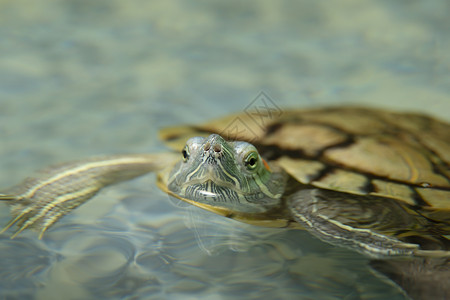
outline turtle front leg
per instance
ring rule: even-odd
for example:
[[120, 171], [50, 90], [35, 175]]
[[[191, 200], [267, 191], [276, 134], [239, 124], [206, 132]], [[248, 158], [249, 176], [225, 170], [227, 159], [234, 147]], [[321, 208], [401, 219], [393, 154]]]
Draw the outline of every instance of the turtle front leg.
[[394, 200], [386, 198], [373, 196], [351, 195], [344, 193], [319, 189], [307, 189], [296, 192], [288, 198], [288, 206], [294, 219], [310, 232], [325, 242], [353, 249], [373, 257], [398, 256], [450, 256], [450, 252], [437, 250], [420, 250], [418, 245], [405, 242], [393, 237], [402, 233], [409, 232], [413, 235], [414, 230], [423, 228], [426, 220], [400, 204]]
[[27, 179], [9, 192], [0, 195], [0, 199], [11, 205], [13, 217], [1, 232], [5, 231], [16, 223], [19, 229], [12, 235], [12, 239], [27, 228], [33, 228], [40, 231], [39, 239], [43, 236], [44, 232], [62, 217], [90, 199], [102, 188], [109, 185], [134, 178], [144, 174], [162, 169], [175, 162], [175, 156], [170, 153], [163, 154], [141, 154], [108, 156], [93, 158], [82, 161], [66, 163], [41, 171], [37, 177]]

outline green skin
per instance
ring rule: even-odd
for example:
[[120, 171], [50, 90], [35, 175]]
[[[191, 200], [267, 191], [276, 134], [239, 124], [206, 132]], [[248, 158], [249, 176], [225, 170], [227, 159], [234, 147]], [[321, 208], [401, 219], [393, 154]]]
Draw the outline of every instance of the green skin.
[[188, 140], [183, 150], [183, 160], [176, 164], [169, 175], [168, 184], [168, 189], [183, 198], [191, 199], [201, 203], [212, 204], [228, 209], [248, 213], [261, 213], [280, 206], [280, 199], [285, 189], [286, 177], [279, 173], [272, 173], [264, 164], [255, 147], [247, 142], [226, 142], [220, 135], [212, 135], [208, 138], [195, 137]]
[[219, 135], [213, 134], [206, 138], [196, 137], [188, 140], [182, 152], [182, 159], [172, 153], [110, 156], [97, 158], [65, 164], [49, 169], [40, 176], [26, 181], [9, 192], [0, 195], [0, 199], [8, 202], [12, 207], [13, 219], [5, 226], [3, 232], [15, 224], [20, 228], [11, 236], [14, 237], [27, 228], [39, 229], [41, 238], [45, 231], [62, 217], [91, 198], [103, 187], [139, 176], [152, 171], [161, 171], [158, 175], [158, 185], [167, 193], [192, 204], [228, 217], [252, 224], [280, 227], [299, 227], [307, 230], [324, 241], [341, 246], [347, 247], [374, 257], [395, 256], [413, 256], [446, 257], [450, 256], [450, 252], [443, 250], [422, 250], [418, 245], [405, 242], [385, 234], [393, 227], [411, 230], [423, 227], [424, 218], [415, 215], [404, 206], [394, 200], [380, 197], [354, 195], [302, 185], [274, 164], [270, 166], [262, 159], [253, 145], [245, 142], [227, 142]]

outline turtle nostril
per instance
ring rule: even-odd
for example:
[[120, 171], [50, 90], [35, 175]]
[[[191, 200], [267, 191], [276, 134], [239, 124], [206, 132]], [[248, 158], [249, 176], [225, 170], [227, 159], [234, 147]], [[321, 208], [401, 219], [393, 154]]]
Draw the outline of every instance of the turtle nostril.
[[222, 151], [222, 148], [220, 144], [216, 144], [213, 146], [213, 150], [218, 153]]
[[204, 146], [204, 151], [208, 151], [210, 148], [210, 144], [208, 141]]

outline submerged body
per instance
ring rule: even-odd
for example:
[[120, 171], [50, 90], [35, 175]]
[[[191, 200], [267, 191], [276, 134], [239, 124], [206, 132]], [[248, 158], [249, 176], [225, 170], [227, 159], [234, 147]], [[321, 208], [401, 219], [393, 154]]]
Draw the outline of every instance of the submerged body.
[[55, 167], [1, 195], [0, 200], [8, 201], [12, 207], [13, 218], [4, 230], [16, 224], [20, 227], [13, 237], [27, 228], [37, 228], [42, 234], [59, 219], [95, 195], [102, 187], [154, 171], [158, 171], [158, 186], [167, 193], [189, 203], [230, 218], [257, 225], [305, 229], [324, 241], [356, 250], [375, 257], [400, 256], [441, 257], [448, 267], [450, 223], [450, 125], [423, 115], [398, 113], [372, 109], [344, 108], [289, 111], [276, 118], [272, 116], [245, 114], [235, 115], [201, 125], [170, 128], [162, 131], [162, 138], [174, 149], [181, 150], [181, 154], [167, 153], [101, 157]]
[[[282, 116], [265, 121], [264, 127], [249, 114], [236, 115], [201, 125], [169, 128], [162, 131], [162, 138], [173, 148], [182, 149], [181, 154], [168, 153], [124, 155], [95, 158], [50, 168], [39, 177], [28, 180], [0, 197], [12, 204], [14, 217], [5, 230], [16, 223], [20, 226], [17, 233], [29, 227], [41, 230], [41, 235], [60, 218], [95, 195], [102, 187], [153, 171], [159, 171], [158, 186], [166, 192], [178, 198], [222, 215], [253, 224], [278, 227], [305, 228], [323, 240], [355, 249], [371, 255], [434, 255], [433, 251], [423, 252], [429, 248], [446, 248], [450, 231], [450, 125], [422, 115], [397, 113], [361, 108], [330, 108], [324, 109], [285, 112]], [[245, 124], [245, 130], [223, 131], [236, 120]]]
[[[5, 229], [16, 223], [20, 226], [16, 234], [27, 228], [39, 228], [42, 234], [61, 217], [89, 199], [104, 186], [135, 177], [151, 171], [159, 171], [158, 186], [170, 195], [219, 214], [252, 224], [279, 227], [305, 228], [323, 240], [374, 256], [449, 256], [447, 236], [450, 232], [450, 125], [421, 115], [395, 113], [362, 108], [332, 108], [306, 111], [288, 111], [278, 118], [267, 120], [263, 128], [249, 113], [233, 116], [199, 126], [171, 128], [162, 131], [162, 137], [171, 146], [182, 150], [178, 157], [172, 153], [113, 156], [66, 164], [51, 169], [38, 178], [28, 180], [0, 198], [12, 204], [14, 217]], [[245, 130], [223, 131], [226, 126], [238, 119], [246, 125]], [[228, 141], [220, 136], [218, 131], [227, 136]]]

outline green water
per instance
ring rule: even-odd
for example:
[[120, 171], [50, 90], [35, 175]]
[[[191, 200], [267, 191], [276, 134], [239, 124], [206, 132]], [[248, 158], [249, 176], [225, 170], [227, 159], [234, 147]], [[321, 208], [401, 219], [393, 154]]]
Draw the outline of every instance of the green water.
[[[97, 154], [155, 152], [167, 149], [157, 139], [158, 129], [172, 124], [195, 123], [245, 109], [262, 90], [281, 108], [351, 103], [425, 112], [448, 120], [450, 109], [450, 39], [449, 2], [445, 0], [423, 1], [185, 1], [102, 1], [0, 0], [0, 180], [0, 187], [8, 187], [47, 165]], [[404, 295], [394, 286], [371, 272], [364, 257], [323, 243], [304, 232], [254, 228], [178, 205], [156, 188], [153, 174], [108, 189], [54, 226], [40, 242], [34, 232], [25, 232], [12, 241], [9, 232], [0, 235], [0, 299], [282, 299], [405, 299]], [[9, 221], [8, 207], [0, 205], [0, 225]]]

